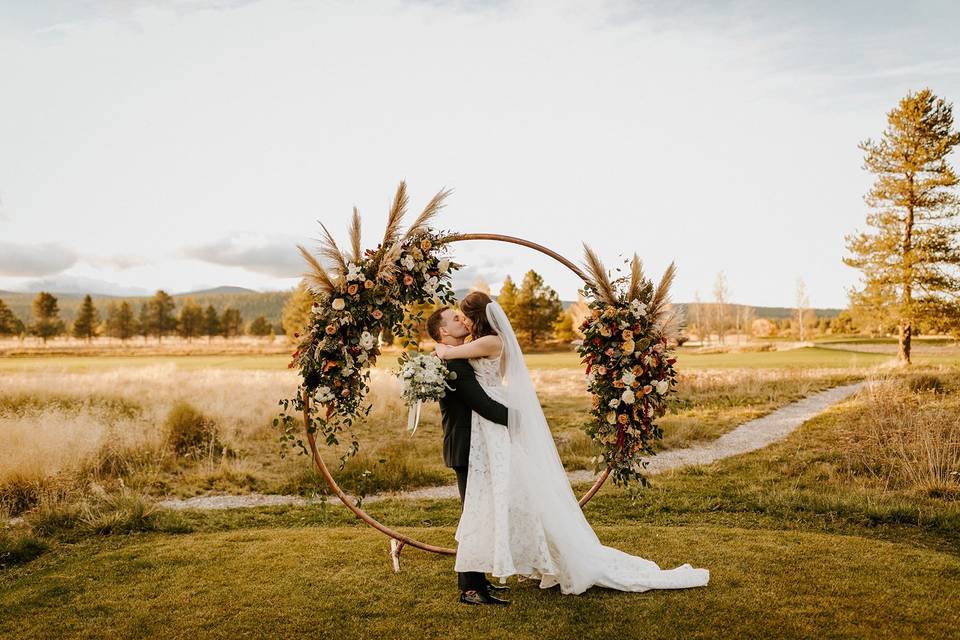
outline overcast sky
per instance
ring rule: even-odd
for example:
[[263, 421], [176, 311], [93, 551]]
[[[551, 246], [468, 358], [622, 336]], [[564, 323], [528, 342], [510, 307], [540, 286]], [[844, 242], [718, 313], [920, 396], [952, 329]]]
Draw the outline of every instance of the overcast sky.
[[[674, 299], [710, 298], [717, 273], [724, 270], [735, 303], [791, 306], [798, 277], [805, 280], [813, 306], [843, 306], [858, 274], [842, 264], [845, 234], [864, 227], [863, 194], [871, 182], [856, 144], [883, 131], [886, 114], [906, 92], [927, 86], [951, 102], [960, 98], [960, 5], [950, 2], [443, 2], [326, 2], [287, 0], [5, 0], [0, 9], [0, 289], [121, 293], [176, 292], [225, 284], [265, 290], [291, 287], [303, 269], [294, 243], [314, 244], [320, 219], [343, 237], [352, 205], [362, 211], [368, 247], [377, 242], [392, 193], [401, 179], [408, 181], [415, 211], [443, 186], [455, 189], [439, 226], [465, 232], [493, 232], [533, 239], [579, 261], [584, 240], [611, 264], [636, 250], [654, 277], [673, 259], [679, 266]], [[568, 300], [579, 284], [563, 267], [516, 246], [466, 242], [455, 247], [466, 285], [479, 274], [493, 284], [534, 267]]]

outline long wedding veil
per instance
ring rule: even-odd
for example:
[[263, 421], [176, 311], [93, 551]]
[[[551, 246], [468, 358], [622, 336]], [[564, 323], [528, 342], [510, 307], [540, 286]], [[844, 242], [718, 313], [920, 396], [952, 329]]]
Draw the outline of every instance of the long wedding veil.
[[505, 404], [514, 411], [509, 412], [508, 426], [513, 450], [519, 448], [523, 456], [512, 465], [511, 479], [515, 484], [510, 490], [527, 492], [545, 518], [559, 525], [568, 541], [597, 541], [596, 535], [586, 520], [570, 485], [514, 331], [502, 307], [493, 300], [486, 307], [486, 316], [495, 332], [500, 336], [503, 346], [501, 367], [505, 392]]

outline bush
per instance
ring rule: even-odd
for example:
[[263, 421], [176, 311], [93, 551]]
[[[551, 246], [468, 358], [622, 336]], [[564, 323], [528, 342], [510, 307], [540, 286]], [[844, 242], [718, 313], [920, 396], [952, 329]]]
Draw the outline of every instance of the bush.
[[169, 444], [178, 455], [195, 455], [209, 452], [211, 456], [219, 449], [219, 439], [216, 424], [211, 420], [206, 418], [188, 403], [181, 401], [172, 407], [165, 421]]
[[907, 379], [907, 386], [910, 391], [915, 392], [924, 392], [945, 393], [945, 386], [941, 379], [934, 375], [926, 374], [920, 374], [911, 376]]

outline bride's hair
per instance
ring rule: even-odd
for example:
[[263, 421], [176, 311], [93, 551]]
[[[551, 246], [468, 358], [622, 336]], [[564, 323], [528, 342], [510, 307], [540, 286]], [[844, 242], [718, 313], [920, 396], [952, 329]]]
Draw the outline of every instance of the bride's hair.
[[488, 335], [496, 335], [488, 320], [486, 313], [486, 307], [493, 301], [488, 294], [479, 291], [475, 291], [468, 294], [460, 303], [460, 308], [464, 315], [470, 319], [472, 323], [471, 336], [475, 339]]

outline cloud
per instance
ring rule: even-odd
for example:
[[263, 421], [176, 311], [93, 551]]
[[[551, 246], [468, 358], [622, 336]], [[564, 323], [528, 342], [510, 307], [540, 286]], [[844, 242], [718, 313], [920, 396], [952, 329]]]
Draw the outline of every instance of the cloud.
[[82, 260], [91, 265], [97, 267], [124, 270], [149, 264], [147, 260], [141, 256], [129, 255], [97, 256], [95, 255], [83, 255]]
[[74, 251], [61, 245], [52, 243], [36, 244], [17, 244], [0, 242], [0, 275], [4, 276], [25, 277], [32, 277], [45, 276], [59, 273], [71, 267], [77, 262], [78, 256]]
[[248, 271], [264, 274], [275, 277], [297, 277], [307, 269], [296, 248], [297, 240], [286, 237], [268, 237], [239, 234], [234, 236], [204, 244], [186, 248], [180, 251], [180, 256], [214, 264], [242, 268]]
[[122, 285], [109, 281], [86, 277], [64, 274], [47, 278], [29, 280], [21, 284], [17, 289], [27, 292], [33, 292], [46, 291], [56, 293], [65, 293], [118, 296], [137, 296], [148, 295], [153, 292], [144, 288]]

